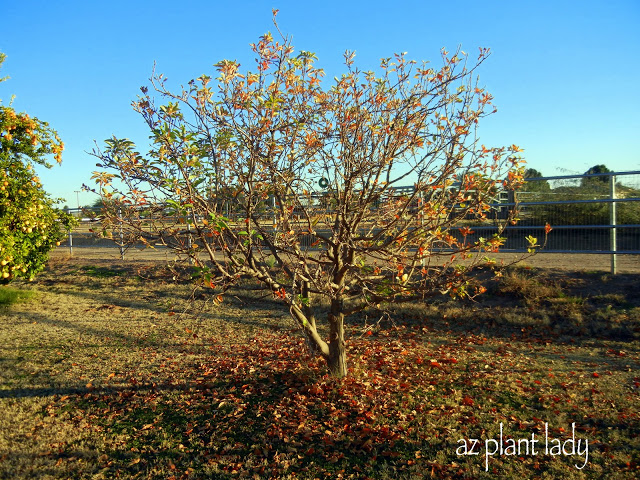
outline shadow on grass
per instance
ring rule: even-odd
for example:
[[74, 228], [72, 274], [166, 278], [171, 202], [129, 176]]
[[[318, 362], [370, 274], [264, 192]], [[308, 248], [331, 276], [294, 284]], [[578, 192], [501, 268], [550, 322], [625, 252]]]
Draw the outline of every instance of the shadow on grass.
[[[105, 339], [108, 343], [100, 343], [99, 346], [108, 346], [111, 341], [117, 344], [131, 344], [148, 345], [153, 346], [154, 342], [148, 342], [143, 336], [132, 336], [113, 330], [91, 326], [86, 319], [76, 322], [52, 318], [48, 316], [35, 312], [27, 312], [20, 313], [21, 320], [31, 323], [36, 323], [64, 329], [70, 333], [74, 332]], [[41, 342], [38, 344], [34, 344], [25, 348], [35, 348], [39, 349], [46, 348], [56, 349], [69, 347], [64, 344], [45, 344]], [[88, 345], [85, 347], [98, 346], [96, 345]]]

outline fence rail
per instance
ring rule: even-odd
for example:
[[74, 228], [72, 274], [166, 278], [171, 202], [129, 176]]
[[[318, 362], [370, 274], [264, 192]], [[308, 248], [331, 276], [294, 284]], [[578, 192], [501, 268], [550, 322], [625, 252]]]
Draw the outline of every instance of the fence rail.
[[[518, 209], [519, 222], [515, 225], [507, 226], [503, 234], [506, 240], [501, 252], [527, 252], [527, 236], [543, 237], [546, 223], [553, 227], [543, 252], [552, 253], [582, 253], [611, 255], [611, 272], [616, 273], [616, 254], [640, 255], [640, 171], [583, 175], [566, 175], [525, 179], [526, 185], [517, 192], [501, 192], [491, 206], [497, 220], [510, 210]], [[92, 247], [118, 247], [123, 259], [125, 254], [124, 245], [116, 240], [122, 238], [121, 231], [115, 230], [111, 232], [116, 241], [103, 238], [91, 231], [100, 224], [98, 209], [90, 218], [91, 209], [69, 209], [69, 212], [80, 218], [79, 225], [60, 246], [73, 252], [73, 248]], [[464, 224], [474, 232], [467, 235], [467, 241], [472, 241], [498, 231], [498, 225], [490, 221], [482, 224]], [[413, 186], [396, 188], [396, 195], [411, 194]], [[267, 209], [264, 213], [265, 221], [270, 221], [274, 214]], [[319, 194], [313, 197], [319, 202], [323, 195]], [[324, 206], [323, 214], [330, 213]], [[457, 234], [457, 228], [451, 234]]]

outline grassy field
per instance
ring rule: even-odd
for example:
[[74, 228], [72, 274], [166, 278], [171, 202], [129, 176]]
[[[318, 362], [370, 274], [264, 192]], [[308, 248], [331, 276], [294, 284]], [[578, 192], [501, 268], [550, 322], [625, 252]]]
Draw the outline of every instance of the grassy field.
[[477, 302], [457, 303], [443, 299], [428, 305], [410, 305], [381, 319], [373, 312], [349, 325], [350, 377], [340, 382], [326, 377], [323, 363], [309, 356], [286, 310], [273, 299], [254, 291], [234, 290], [218, 306], [211, 296], [195, 291], [159, 263], [76, 260], [57, 260], [33, 283], [12, 285], [22, 293], [7, 293], [0, 307], [0, 478], [158, 478], [452, 478], [630, 479], [640, 477], [640, 276], [516, 267], [488, 286], [488, 292]]

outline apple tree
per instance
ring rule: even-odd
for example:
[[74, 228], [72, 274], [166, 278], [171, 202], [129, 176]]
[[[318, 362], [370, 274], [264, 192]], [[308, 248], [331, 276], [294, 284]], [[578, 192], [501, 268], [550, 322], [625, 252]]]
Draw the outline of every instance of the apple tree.
[[[476, 130], [481, 119], [495, 112], [491, 95], [477, 83], [476, 70], [490, 54], [482, 48], [474, 61], [464, 51], [442, 52], [440, 66], [409, 61], [403, 53], [382, 60], [377, 71], [360, 71], [352, 52], [344, 54], [345, 73], [328, 81], [313, 52], [295, 50], [289, 38], [279, 33], [278, 40], [268, 33], [251, 46], [256, 62], [254, 69], [243, 71], [237, 61], [223, 60], [216, 64], [216, 80], [204, 74], [176, 92], [169, 90], [164, 75], [155, 73], [133, 105], [149, 127], [151, 143], [148, 153], [142, 155], [131, 140], [112, 138], [93, 152], [103, 170], [94, 174], [100, 193], [109, 200], [104, 222], [123, 229], [132, 241], [166, 245], [195, 264], [200, 284], [216, 295], [243, 278], [253, 278], [284, 302], [314, 351], [325, 359], [331, 373], [339, 378], [347, 374], [344, 318], [370, 308], [381, 308], [399, 302], [422, 301], [443, 293], [459, 297], [475, 296], [486, 289], [469, 274], [487, 263], [487, 252], [496, 252], [505, 240], [499, 234], [511, 218], [498, 216], [491, 206], [500, 189], [515, 189], [522, 183], [523, 171], [518, 146], [488, 147], [480, 143]], [[469, 224], [490, 219], [499, 225], [498, 234], [485, 239], [474, 234]]]
[[[5, 284], [19, 277], [31, 279], [44, 268], [49, 252], [64, 235], [73, 224], [73, 218], [64, 212], [54, 207], [55, 203], [43, 189], [34, 169], [34, 163], [50, 167], [47, 159], [51, 156], [60, 164], [63, 144], [57, 134], [47, 124], [24, 113], [18, 113], [10, 106], [0, 105], [0, 284]], [[0, 66], [5, 58], [4, 54], [0, 54]]]

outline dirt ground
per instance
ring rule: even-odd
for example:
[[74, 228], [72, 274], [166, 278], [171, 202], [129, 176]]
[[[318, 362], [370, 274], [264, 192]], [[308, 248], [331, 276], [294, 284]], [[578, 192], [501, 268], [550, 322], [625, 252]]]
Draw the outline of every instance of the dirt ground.
[[[549, 268], [573, 271], [596, 272], [611, 272], [611, 255], [603, 254], [573, 254], [539, 253], [523, 261], [526, 265], [539, 268]], [[106, 248], [74, 247], [71, 255], [76, 258], [96, 260], [120, 260], [120, 251], [116, 248]], [[174, 258], [173, 253], [165, 249], [130, 249], [125, 254], [125, 260], [131, 260], [138, 261], [145, 260], [168, 261]], [[640, 255], [617, 255], [617, 273], [626, 274], [640, 273]], [[502, 261], [508, 263], [522, 256], [522, 254], [502, 253], [492, 255], [498, 262]], [[68, 247], [58, 247], [51, 255], [52, 259], [68, 258], [70, 254]]]

